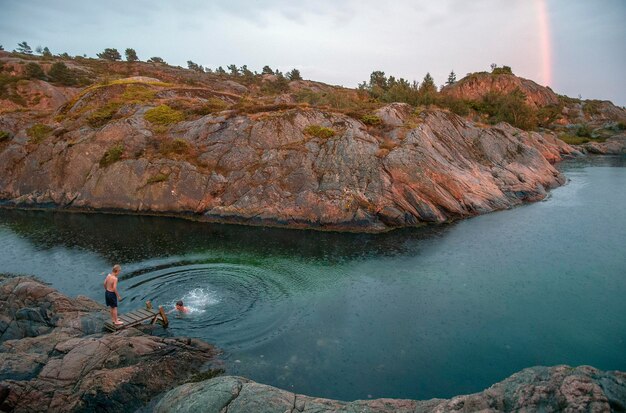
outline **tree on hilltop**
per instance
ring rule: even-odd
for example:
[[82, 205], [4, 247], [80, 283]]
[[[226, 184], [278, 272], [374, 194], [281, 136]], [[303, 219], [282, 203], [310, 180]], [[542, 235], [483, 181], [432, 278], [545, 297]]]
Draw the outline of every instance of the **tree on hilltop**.
[[101, 53], [97, 54], [98, 58], [106, 60], [113, 61], [121, 60], [121, 56], [117, 49], [113, 48], [105, 48], [105, 50]]
[[0, 51], [4, 51], [4, 49], [2, 45], [0, 45]]
[[222, 66], [219, 66], [215, 71], [216, 74], [221, 75], [225, 75], [226, 73], [226, 72], [223, 68]]
[[16, 50], [19, 53], [30, 55], [32, 55], [32, 50], [30, 46], [28, 45], [26, 41], [22, 41], [24, 42], [18, 43], [18, 46]]
[[262, 68], [262, 73], [260, 74], [264, 75], [269, 74], [273, 75], [274, 73], [274, 71], [267, 65]]
[[51, 57], [53, 56], [52, 54], [48, 47], [44, 47], [42, 52], [42, 56], [47, 59], [53, 58]]
[[43, 50], [42, 47], [43, 46], [38, 45], [35, 49], [35, 51], [36, 53], [41, 55]]
[[193, 70], [199, 72], [204, 72], [204, 70], [203, 66], [193, 62], [194, 61], [189, 60], [188, 62], [187, 60], [188, 69]]
[[446, 85], [451, 85], [455, 83], [456, 81], [456, 75], [454, 71], [451, 71], [449, 75], [447, 80]]
[[139, 60], [135, 50], [131, 48], [127, 48], [125, 51], [125, 53], [126, 61], [130, 62], [134, 62]]
[[149, 63], [155, 63], [166, 64], [166, 62], [160, 57], [158, 57], [154, 56], [156, 57], [152, 57], [146, 61]]
[[295, 68], [288, 72], [287, 75], [286, 75], [289, 80], [293, 81], [298, 80], [302, 80], [302, 78], [299, 70]]
[[232, 65], [228, 65], [227, 68], [229, 71], [231, 76], [238, 76], [239, 74], [239, 70], [235, 64], [230, 64]]
[[26, 77], [30, 79], [38, 79], [45, 80], [46, 78], [45, 74], [43, 70], [39, 64], [33, 62], [29, 62], [26, 66]]

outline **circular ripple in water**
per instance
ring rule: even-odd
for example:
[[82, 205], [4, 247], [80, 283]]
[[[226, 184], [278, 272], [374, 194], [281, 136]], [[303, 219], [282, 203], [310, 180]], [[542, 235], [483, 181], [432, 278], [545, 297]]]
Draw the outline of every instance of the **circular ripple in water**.
[[191, 311], [187, 314], [180, 314], [174, 310], [170, 315], [170, 328], [175, 335], [185, 335], [201, 338], [225, 348], [232, 349], [248, 348], [264, 342], [280, 334], [290, 325], [294, 316], [287, 285], [283, 285], [289, 279], [275, 270], [251, 264], [198, 261], [180, 261], [157, 266], [142, 268], [120, 277], [120, 293], [125, 300], [119, 305], [122, 312], [143, 306], [145, 300], [151, 300], [155, 308], [161, 304], [167, 311], [172, 311], [177, 300], [182, 300]]

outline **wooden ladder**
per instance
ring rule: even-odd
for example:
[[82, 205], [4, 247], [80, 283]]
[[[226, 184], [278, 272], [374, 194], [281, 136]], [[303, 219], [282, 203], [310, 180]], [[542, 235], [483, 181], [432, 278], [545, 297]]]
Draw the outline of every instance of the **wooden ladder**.
[[118, 316], [118, 319], [125, 324], [119, 325], [115, 325], [111, 320], [104, 323], [105, 328], [113, 332], [121, 330], [138, 325], [149, 320], [150, 324], [154, 324], [158, 321], [162, 324], [164, 328], [168, 328], [169, 322], [167, 316], [162, 306], [159, 306], [158, 311], [154, 310], [150, 301], [146, 301], [146, 309], [138, 309]]

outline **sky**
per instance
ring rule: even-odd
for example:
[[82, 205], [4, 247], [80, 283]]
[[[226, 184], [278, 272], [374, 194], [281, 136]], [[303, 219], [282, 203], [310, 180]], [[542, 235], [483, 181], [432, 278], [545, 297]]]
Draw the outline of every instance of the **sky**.
[[213, 68], [235, 64], [259, 71], [266, 65], [284, 72], [297, 67], [304, 78], [354, 88], [375, 70], [383, 70], [387, 75], [420, 81], [428, 71], [439, 85], [445, 82], [450, 71], [454, 70], [458, 79], [472, 72], [489, 70], [491, 63], [510, 66], [515, 74], [551, 87], [555, 92], [573, 97], [609, 100], [620, 106], [626, 105], [626, 0], [398, 0], [391, 2], [367, 0], [317, 0], [313, 2], [299, 2], [292, 0], [215, 0], [211, 1], [195, 0], [111, 0], [107, 1], [73, 0], [0, 0], [0, 44], [12, 51], [20, 41], [27, 41], [32, 47], [47, 46], [55, 54], [64, 52], [93, 57], [107, 47], [117, 48], [121, 53], [128, 47], [134, 48], [142, 61], [157, 55], [171, 64], [185, 67], [188, 60]]

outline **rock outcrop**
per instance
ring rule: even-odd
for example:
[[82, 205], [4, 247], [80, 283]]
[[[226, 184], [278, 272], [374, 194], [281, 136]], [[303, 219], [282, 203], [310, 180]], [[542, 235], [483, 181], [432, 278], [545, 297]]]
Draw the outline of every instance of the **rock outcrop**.
[[559, 96], [549, 88], [538, 84], [531, 80], [519, 77], [512, 74], [495, 74], [484, 72], [471, 74], [449, 86], [443, 87], [442, 94], [459, 99], [470, 100], [479, 100], [488, 93], [493, 92], [507, 94], [512, 92], [518, 89], [526, 95], [526, 103], [534, 108], [559, 104]]
[[[131, 105], [126, 108], [124, 117], [110, 120], [103, 128], [86, 128], [83, 123], [52, 126], [51, 135], [34, 145], [18, 121], [8, 116], [0, 119], [0, 129], [13, 129], [15, 133], [11, 140], [0, 143], [0, 196], [6, 204], [22, 207], [47, 205], [71, 209], [120, 211], [182, 215], [201, 220], [342, 230], [379, 231], [396, 227], [445, 222], [545, 198], [547, 190], [563, 183], [564, 179], [550, 164], [576, 151], [550, 134], [528, 133], [503, 124], [485, 128], [441, 109], [415, 114], [407, 104], [393, 104], [377, 111], [385, 122], [377, 126], [368, 126], [346, 115], [299, 107], [281, 111], [240, 115], [217, 113], [177, 124], [161, 135], [143, 118], [147, 109]], [[333, 137], [317, 137], [306, 132], [311, 125], [333, 129]], [[116, 162], [105, 164], [101, 161], [118, 144], [122, 153]], [[154, 146], [178, 145], [182, 150], [166, 156]]]
[[92, 411], [124, 412], [133, 410], [148, 403], [152, 397], [186, 381], [191, 376], [202, 371], [217, 352], [213, 347], [194, 339], [154, 337], [133, 329], [113, 334], [102, 334], [103, 321], [109, 316], [102, 306], [84, 297], [71, 299], [32, 278], [18, 277], [5, 280], [0, 285], [0, 411], [13, 412], [59, 412]]
[[264, 412], [269, 413], [344, 412], [395, 413], [492, 412], [595, 412], [624, 411], [626, 407], [626, 372], [604, 372], [588, 366], [574, 368], [566, 366], [528, 368], [496, 384], [482, 392], [470, 395], [458, 396], [448, 400], [438, 399], [423, 401], [391, 399], [362, 400], [351, 402], [344, 402], [301, 395], [256, 383], [241, 377], [221, 377], [202, 382], [182, 385], [168, 392], [155, 408], [157, 413], [225, 412], [232, 413]]

